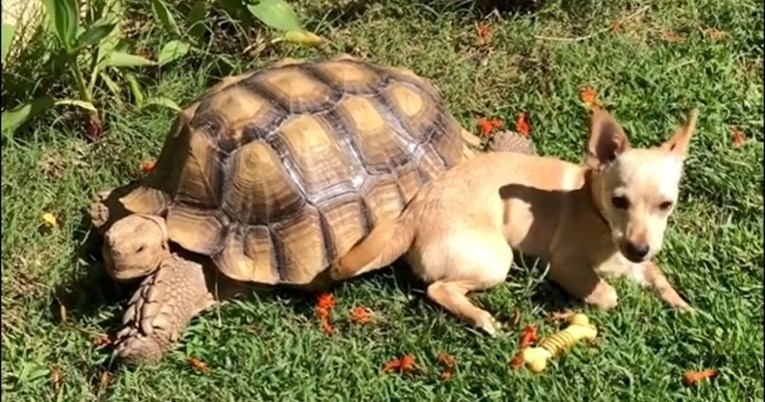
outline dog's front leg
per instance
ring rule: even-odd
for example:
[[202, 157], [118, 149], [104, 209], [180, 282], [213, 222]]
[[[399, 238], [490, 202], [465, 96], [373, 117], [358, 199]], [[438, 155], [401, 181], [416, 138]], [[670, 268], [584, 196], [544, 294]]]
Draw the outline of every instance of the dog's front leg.
[[573, 296], [599, 308], [605, 310], [613, 308], [618, 304], [618, 297], [615, 289], [598, 275], [593, 269], [580, 261], [576, 262], [565, 262], [551, 263], [551, 268], [549, 274], [551, 279], [562, 287]]
[[669, 282], [656, 264], [651, 261], [647, 261], [641, 264], [644, 272], [646, 284], [652, 288], [652, 290], [656, 292], [661, 299], [679, 311], [689, 312], [694, 310], [677, 292]]

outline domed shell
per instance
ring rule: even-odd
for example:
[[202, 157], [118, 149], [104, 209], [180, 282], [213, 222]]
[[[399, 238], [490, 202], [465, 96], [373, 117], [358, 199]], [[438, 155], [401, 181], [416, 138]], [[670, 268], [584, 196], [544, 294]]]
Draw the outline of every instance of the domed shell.
[[461, 161], [465, 150], [461, 127], [445, 107], [439, 92], [428, 82], [408, 70], [386, 67], [345, 57], [312, 62], [284, 61], [260, 71], [226, 78], [178, 116], [153, 171], [138, 188], [120, 200], [129, 212], [165, 215], [170, 239], [187, 250], [211, 257], [221, 271], [232, 279], [270, 284], [308, 284], [338, 256], [345, 253], [380, 221], [397, 216], [422, 185]]

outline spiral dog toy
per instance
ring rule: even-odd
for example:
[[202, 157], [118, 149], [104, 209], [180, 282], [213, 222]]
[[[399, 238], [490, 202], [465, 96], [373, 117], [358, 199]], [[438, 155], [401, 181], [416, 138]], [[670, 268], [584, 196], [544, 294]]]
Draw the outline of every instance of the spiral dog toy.
[[542, 340], [538, 346], [525, 348], [522, 353], [522, 357], [524, 362], [531, 371], [536, 372], [540, 372], [546, 368], [549, 359], [558, 355], [565, 350], [573, 346], [574, 344], [583, 340], [591, 340], [595, 338], [597, 334], [597, 330], [589, 321], [588, 317], [583, 314], [574, 314], [571, 319], [568, 327]]

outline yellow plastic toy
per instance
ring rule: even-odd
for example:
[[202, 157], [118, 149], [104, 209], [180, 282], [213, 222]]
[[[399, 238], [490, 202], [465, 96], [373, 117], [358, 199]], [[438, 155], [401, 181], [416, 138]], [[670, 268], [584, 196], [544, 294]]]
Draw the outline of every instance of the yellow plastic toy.
[[549, 336], [544, 339], [535, 347], [528, 347], [523, 350], [522, 355], [523, 361], [532, 372], [540, 372], [546, 368], [549, 359], [558, 355], [563, 351], [573, 346], [574, 344], [583, 340], [593, 340], [597, 335], [597, 329], [589, 322], [589, 318], [585, 315], [580, 313], [572, 316], [569, 326], [563, 330]]

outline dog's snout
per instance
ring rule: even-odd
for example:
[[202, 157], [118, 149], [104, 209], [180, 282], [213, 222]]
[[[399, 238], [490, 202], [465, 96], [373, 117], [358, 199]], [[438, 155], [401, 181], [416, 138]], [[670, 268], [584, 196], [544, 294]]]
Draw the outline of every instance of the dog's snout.
[[642, 262], [648, 253], [650, 249], [649, 245], [644, 243], [627, 242], [624, 246], [624, 252], [626, 257], [634, 262]]

